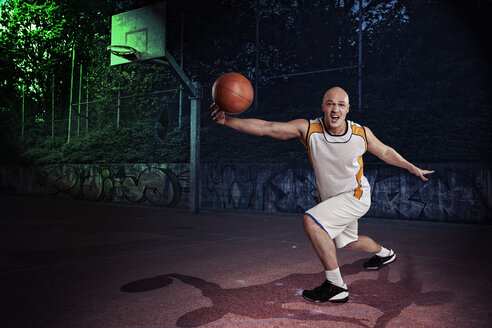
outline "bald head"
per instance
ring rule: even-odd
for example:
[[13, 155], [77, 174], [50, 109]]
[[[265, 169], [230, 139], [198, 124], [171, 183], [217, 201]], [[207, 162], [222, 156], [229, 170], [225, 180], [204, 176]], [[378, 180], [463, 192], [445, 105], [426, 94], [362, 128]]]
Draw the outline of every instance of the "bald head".
[[339, 87], [334, 87], [326, 91], [323, 98], [322, 106], [322, 110], [324, 114], [324, 121], [329, 133], [336, 135], [344, 134], [347, 128], [346, 116], [349, 111], [349, 99], [348, 95], [346, 91]]
[[340, 101], [344, 101], [348, 106], [349, 104], [349, 97], [347, 92], [343, 89], [337, 86], [336, 86], [332, 88], [331, 88], [325, 92], [323, 99], [323, 103], [324, 103], [328, 100], [330, 100], [336, 103]]

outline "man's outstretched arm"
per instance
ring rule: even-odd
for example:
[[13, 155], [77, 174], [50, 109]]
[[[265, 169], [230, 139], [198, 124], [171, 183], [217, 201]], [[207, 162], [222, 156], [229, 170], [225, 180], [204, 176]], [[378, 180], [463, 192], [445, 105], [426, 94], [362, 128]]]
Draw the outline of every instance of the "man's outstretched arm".
[[212, 118], [215, 123], [227, 126], [241, 132], [258, 136], [268, 136], [276, 139], [285, 140], [298, 137], [304, 144], [305, 135], [308, 127], [308, 121], [303, 119], [294, 120], [289, 122], [274, 122], [257, 119], [241, 119], [227, 115], [214, 104], [211, 106], [212, 114]]
[[406, 169], [413, 174], [419, 177], [424, 181], [428, 180], [424, 175], [433, 173], [435, 171], [423, 170], [417, 167], [406, 160], [398, 153], [392, 148], [384, 144], [373, 135], [372, 131], [368, 127], [364, 127], [366, 134], [367, 141], [368, 145], [368, 151], [387, 163], [396, 166]]

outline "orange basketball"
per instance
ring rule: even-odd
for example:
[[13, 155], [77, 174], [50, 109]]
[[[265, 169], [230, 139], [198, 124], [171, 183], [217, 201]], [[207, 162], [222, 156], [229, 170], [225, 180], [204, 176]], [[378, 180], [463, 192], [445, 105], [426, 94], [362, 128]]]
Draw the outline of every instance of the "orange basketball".
[[254, 96], [253, 88], [249, 80], [241, 74], [232, 72], [231, 73], [227, 73], [219, 77], [215, 82], [212, 89], [212, 97], [217, 106], [222, 110], [230, 114], [238, 114], [246, 110], [252, 103]]

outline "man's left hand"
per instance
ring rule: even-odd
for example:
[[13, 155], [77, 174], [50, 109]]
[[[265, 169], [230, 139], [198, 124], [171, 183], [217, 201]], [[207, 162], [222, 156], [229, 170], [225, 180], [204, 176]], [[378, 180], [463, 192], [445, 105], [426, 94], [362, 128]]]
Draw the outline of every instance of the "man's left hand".
[[413, 167], [409, 169], [410, 172], [415, 175], [422, 179], [424, 181], [428, 181], [428, 178], [425, 177], [425, 175], [434, 173], [434, 171], [427, 170], [423, 170], [415, 166], [411, 166]]

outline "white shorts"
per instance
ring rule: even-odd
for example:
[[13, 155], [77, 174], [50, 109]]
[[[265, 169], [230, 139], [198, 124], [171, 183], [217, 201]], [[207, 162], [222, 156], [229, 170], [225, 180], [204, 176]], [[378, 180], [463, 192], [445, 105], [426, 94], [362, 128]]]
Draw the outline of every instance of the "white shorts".
[[358, 219], [368, 212], [371, 203], [370, 188], [362, 188], [363, 193], [360, 199], [354, 198], [354, 191], [352, 191], [337, 195], [322, 202], [304, 213], [309, 216], [322, 228], [326, 231], [333, 240], [337, 248], [342, 248], [351, 242], [358, 241]]

